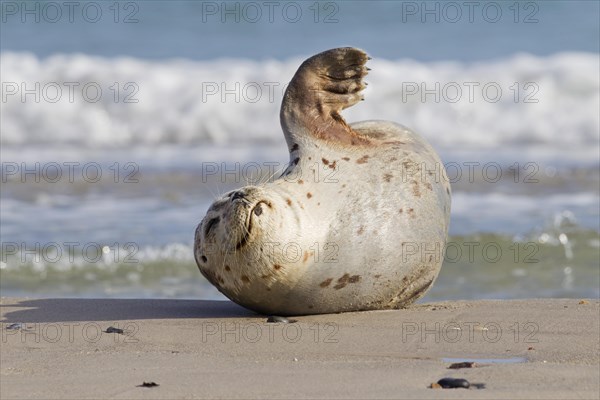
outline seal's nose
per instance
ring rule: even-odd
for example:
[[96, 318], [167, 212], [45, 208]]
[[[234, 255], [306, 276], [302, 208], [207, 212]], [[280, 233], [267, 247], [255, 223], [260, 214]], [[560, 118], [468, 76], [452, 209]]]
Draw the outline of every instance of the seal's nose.
[[244, 193], [240, 191], [236, 191], [231, 197], [230, 199], [232, 202], [236, 200], [237, 199], [243, 200], [245, 199], [245, 195]]

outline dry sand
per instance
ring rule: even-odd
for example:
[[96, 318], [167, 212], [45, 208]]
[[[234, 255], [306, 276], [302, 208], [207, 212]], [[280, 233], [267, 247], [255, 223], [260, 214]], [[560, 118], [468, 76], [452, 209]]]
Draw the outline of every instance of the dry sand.
[[[477, 398], [598, 399], [600, 392], [600, 303], [597, 299], [583, 301], [572, 299], [449, 302], [419, 305], [403, 310], [297, 317], [298, 323], [266, 323], [266, 319], [228, 302], [172, 300], [17, 299], [4, 297], [1, 301], [2, 337], [0, 357], [1, 398], [298, 398]], [[427, 386], [443, 377], [461, 377], [472, 383], [486, 385], [483, 389], [432, 389]], [[453, 361], [443, 358], [480, 359], [476, 368], [447, 369]], [[125, 329], [125, 334], [101, 332], [110, 327]], [[156, 382], [159, 386], [151, 388], [137, 387], [144, 382]]]

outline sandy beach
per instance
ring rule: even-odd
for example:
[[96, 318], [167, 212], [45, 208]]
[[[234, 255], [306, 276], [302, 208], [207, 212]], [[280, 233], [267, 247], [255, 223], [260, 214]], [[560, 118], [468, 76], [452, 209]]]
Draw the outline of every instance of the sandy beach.
[[[595, 299], [564, 299], [450, 302], [421, 304], [402, 310], [297, 317], [289, 323], [267, 323], [266, 319], [229, 302], [181, 300], [45, 299], [1, 298], [2, 329], [0, 398], [4, 399], [55, 398], [441, 398], [483, 398], [596, 399], [600, 390], [599, 356], [600, 339], [600, 302]], [[444, 377], [463, 378], [472, 383], [469, 389], [433, 389], [428, 386]], [[471, 368], [449, 369], [449, 365], [462, 361], [476, 361]], [[141, 387], [144, 382], [158, 384], [153, 387]]]

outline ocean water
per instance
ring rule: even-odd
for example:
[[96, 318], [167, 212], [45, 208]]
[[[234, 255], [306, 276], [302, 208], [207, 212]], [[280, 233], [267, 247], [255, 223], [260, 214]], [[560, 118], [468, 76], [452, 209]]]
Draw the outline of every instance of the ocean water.
[[0, 291], [5, 296], [153, 297], [223, 299], [196, 269], [191, 248], [194, 231], [214, 197], [228, 190], [267, 179], [287, 165], [288, 156], [277, 118], [284, 88], [303, 59], [327, 48], [349, 45], [364, 48], [372, 57], [364, 102], [343, 112], [346, 120], [383, 119], [399, 122], [422, 134], [440, 154], [452, 184], [453, 198], [449, 243], [442, 272], [424, 301], [461, 298], [600, 297], [600, 109], [599, 2], [561, 1], [399, 2], [261, 2], [89, 1], [67, 6], [60, 2], [1, 2], [0, 50], [1, 98]]

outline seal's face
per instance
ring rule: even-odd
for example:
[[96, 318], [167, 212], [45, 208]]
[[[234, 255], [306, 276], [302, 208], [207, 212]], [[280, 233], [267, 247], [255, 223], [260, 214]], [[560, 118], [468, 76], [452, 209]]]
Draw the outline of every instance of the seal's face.
[[[211, 205], [204, 219], [198, 226], [196, 232], [196, 241], [201, 243], [204, 250], [208, 253], [217, 252], [231, 254], [242, 250], [262, 236], [264, 229], [270, 227], [273, 205], [261, 188], [253, 187], [247, 187], [227, 193]], [[198, 254], [199, 261], [203, 261], [202, 256], [209, 257], [205, 254]]]
[[255, 262], [261, 258], [262, 244], [278, 237], [279, 229], [284, 226], [280, 222], [279, 209], [276, 198], [270, 195], [269, 191], [259, 187], [250, 186], [227, 193], [211, 205], [205, 217], [196, 229], [195, 242], [195, 257], [200, 270], [208, 279], [219, 287], [234, 282], [226, 282], [228, 278], [236, 276], [240, 273], [235, 266], [240, 264], [241, 259], [246, 261], [243, 265], [251, 261]]

